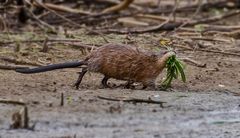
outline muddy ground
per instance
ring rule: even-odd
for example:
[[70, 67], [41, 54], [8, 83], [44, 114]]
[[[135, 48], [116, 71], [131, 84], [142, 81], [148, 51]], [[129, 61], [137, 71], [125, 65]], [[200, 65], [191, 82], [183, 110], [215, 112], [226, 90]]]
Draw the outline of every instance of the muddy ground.
[[[238, 56], [229, 55], [198, 51], [188, 51], [177, 48], [178, 57], [188, 57], [206, 65], [205, 68], [197, 67], [186, 62], [185, 72], [187, 77], [187, 82], [183, 83], [178, 80], [174, 81], [171, 88], [166, 91], [153, 91], [124, 89], [121, 87], [115, 87], [111, 89], [102, 89], [100, 83], [102, 74], [88, 73], [85, 77], [78, 91], [72, 87], [77, 78], [77, 73], [81, 69], [67, 69], [37, 74], [26, 75], [7, 70], [0, 70], [0, 95], [1, 99], [21, 100], [27, 103], [29, 109], [30, 125], [36, 124], [33, 130], [17, 129], [9, 129], [11, 122], [11, 115], [15, 112], [19, 111], [23, 107], [5, 104], [0, 104], [0, 137], [103, 137], [157, 137], [161, 138], [186, 137], [240, 137], [240, 61]], [[82, 59], [85, 55], [79, 48], [60, 45], [51, 46], [48, 53], [39, 52], [42, 46], [31, 44], [23, 44], [21, 48], [20, 52], [13, 52], [14, 47], [10, 45], [6, 47], [1, 47], [2, 56], [6, 56], [38, 63], [56, 63], [78, 59]], [[99, 99], [98, 96], [117, 98], [137, 98], [146, 99], [151, 98], [165, 102], [162, 108], [159, 104], [133, 103], [129, 103]], [[158, 33], [132, 36], [133, 43], [143, 48], [151, 49], [150, 40], [159, 38]], [[238, 53], [240, 46], [236, 41], [226, 43], [220, 42], [206, 42], [209, 44], [216, 45], [224, 51], [231, 51]], [[126, 35], [106, 35], [111, 43], [124, 43], [129, 40]], [[91, 36], [91, 38], [86, 39], [79, 37], [85, 43], [105, 44], [101, 38], [96, 38]], [[126, 82], [115, 80], [110, 80], [111, 85], [114, 84], [120, 85]], [[160, 85], [161, 80], [165, 77], [166, 70], [159, 77], [156, 83]], [[60, 106], [61, 93], [65, 94], [64, 95], [65, 102], [64, 106]], [[11, 64], [5, 61], [1, 63]]]

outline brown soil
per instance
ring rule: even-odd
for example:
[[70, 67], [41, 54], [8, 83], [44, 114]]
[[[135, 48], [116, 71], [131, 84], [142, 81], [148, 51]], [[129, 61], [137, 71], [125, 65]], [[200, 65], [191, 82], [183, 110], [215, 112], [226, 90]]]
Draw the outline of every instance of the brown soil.
[[[240, 125], [240, 57], [206, 52], [190, 51], [185, 51], [180, 49], [176, 51], [180, 57], [187, 57], [207, 64], [206, 68], [200, 68], [186, 63], [185, 72], [188, 80], [185, 84], [177, 80], [172, 84], [172, 88], [167, 91], [152, 91], [123, 89], [122, 87], [116, 87], [112, 89], [101, 89], [100, 81], [103, 76], [99, 74], [86, 74], [81, 85], [79, 90], [75, 90], [72, 86], [78, 77], [77, 73], [81, 69], [67, 69], [28, 75], [20, 74], [13, 71], [0, 70], [0, 95], [1, 99], [22, 100], [28, 104], [30, 119], [30, 125], [36, 123], [34, 131], [21, 129], [15, 130], [9, 130], [11, 115], [22, 108], [19, 106], [0, 104], [0, 137], [96, 137], [196, 137], [239, 137], [240, 133], [239, 129]], [[59, 46], [51, 47], [49, 53], [33, 52], [30, 51], [39, 51], [39, 46], [28, 46], [21, 47], [21, 52], [17, 53], [13, 53], [11, 47], [6, 48], [2, 47], [0, 51], [5, 51], [2, 55], [37, 62], [41, 61], [55, 63], [79, 59], [84, 57], [80, 50], [72, 47]], [[117, 98], [128, 97], [148, 99], [146, 98], [153, 97], [161, 101], [167, 102], [162, 109], [159, 105], [140, 103], [136, 104], [112, 101], [107, 101], [96, 97], [101, 96]], [[233, 42], [227, 45], [224, 43], [218, 43], [219, 47], [224, 51], [240, 51], [240, 46]], [[142, 47], [151, 49], [146, 38], [150, 35], [140, 35], [135, 37], [136, 44]], [[115, 36], [111, 41], [113, 43], [126, 41], [125, 35]], [[61, 108], [60, 103], [61, 93], [64, 93], [65, 105]], [[115, 80], [110, 80], [111, 85], [116, 84], [117, 86], [126, 82]], [[159, 85], [166, 72], [165, 70], [158, 78], [157, 84]], [[93, 42], [98, 43], [97, 38], [92, 38]], [[155, 34], [151, 37], [159, 38]], [[109, 35], [107, 38], [113, 38]], [[89, 42], [89, 39], [84, 41]]]

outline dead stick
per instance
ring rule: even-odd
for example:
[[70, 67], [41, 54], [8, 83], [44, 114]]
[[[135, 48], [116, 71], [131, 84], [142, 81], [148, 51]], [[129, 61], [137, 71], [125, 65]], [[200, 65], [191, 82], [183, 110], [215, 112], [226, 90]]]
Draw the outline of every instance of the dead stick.
[[196, 49], [197, 51], [201, 51], [208, 52], [221, 54], [226, 55], [239, 56], [240, 56], [240, 54], [236, 53], [226, 52], [213, 50], [201, 49]]
[[[211, 41], [218, 41], [222, 42], [231, 43], [231, 40], [221, 39], [215, 38], [211, 38], [207, 37], [209, 38], [205, 37], [190, 37], [190, 39], [197, 40]], [[188, 36], [188, 38], [189, 38], [189, 37]]]
[[121, 101], [126, 102], [139, 103], [143, 103], [156, 104], [160, 104], [161, 108], [162, 106], [162, 104], [167, 102], [157, 101], [156, 101], [149, 99], [140, 99], [136, 98], [124, 99], [118, 99], [106, 97], [100, 96], [96, 96], [100, 99], [112, 101]]
[[46, 38], [43, 44], [43, 47], [41, 51], [39, 52], [42, 52], [47, 53], [49, 49], [47, 42], [48, 44], [48, 38]]
[[40, 28], [44, 29], [44, 27], [42, 26], [44, 26], [52, 30], [53, 31], [55, 31], [54, 27], [45, 22], [41, 20], [32, 13], [32, 11], [30, 11], [30, 10], [26, 8], [26, 10], [31, 17], [33, 19], [37, 21], [39, 25]]
[[80, 25], [67, 18], [62, 15], [51, 9], [45, 5], [43, 5], [45, 4], [36, 0], [34, 0], [35, 3], [39, 6], [40, 6], [54, 14], [66, 21], [76, 26], [81, 27]]
[[[117, 14], [102, 14], [102, 13], [94, 15], [88, 16], [79, 17], [78, 15], [73, 16], [69, 17], [73, 19], [71, 20], [74, 20], [79, 23], [91, 23], [97, 21], [97, 22], [102, 21], [110, 20], [114, 20], [117, 18], [121, 17], [125, 17], [134, 16], [141, 13], [144, 14], [159, 14], [166, 13], [164, 14], [171, 13], [173, 9], [174, 8], [157, 8], [155, 9], [142, 10], [140, 11], [127, 13]], [[212, 2], [204, 3], [201, 7], [202, 10], [208, 10], [212, 8], [210, 7], [217, 7], [217, 8], [221, 7], [226, 7], [228, 2], [229, 1], [223, 1], [225, 2], [220, 1], [222, 2]], [[189, 5], [182, 7], [177, 8], [176, 11], [177, 12], [194, 12], [199, 5], [200, 4], [195, 4], [193, 5]], [[49, 23], [51, 22], [51, 24], [59, 24], [63, 22], [65, 22], [61, 20], [51, 20]], [[132, 5], [131, 3], [130, 7]]]
[[[233, 8], [236, 6], [230, 6], [228, 3], [230, 2], [226, 0], [224, 1], [208, 2], [202, 3], [201, 8], [202, 11], [205, 11], [210, 9], [214, 7], [215, 8], [220, 8], [218, 9], [227, 8]], [[187, 6], [183, 6], [176, 9], [176, 12], [192, 12], [196, 11], [196, 7], [197, 9], [199, 5], [199, 3], [191, 5], [186, 4], [188, 5]], [[156, 8], [158, 9], [154, 9], [148, 12], [148, 13], [153, 14], [161, 14], [166, 13], [164, 14], [171, 13], [173, 8]]]
[[74, 47], [81, 48], [85, 48], [89, 50], [96, 49], [97, 47], [96, 46], [88, 45], [80, 43], [76, 43], [66, 42], [62, 44], [66, 44]]
[[[158, 15], [146, 14], [136, 14], [138, 15], [134, 15], [137, 17], [151, 19], [160, 21], [164, 21], [169, 19], [169, 16], [162, 16]], [[175, 17], [177, 21], [181, 22], [185, 21], [190, 19], [189, 18], [179, 17]], [[172, 21], [171, 19], [170, 21]]]
[[179, 58], [185, 62], [187, 62], [198, 67], [205, 68], [206, 66], [206, 64], [200, 63], [192, 59], [188, 58]]
[[139, 30], [120, 30], [112, 29], [104, 31], [102, 32], [107, 33], [117, 33], [121, 34], [132, 33], [142, 33], [149, 32], [160, 31], [169, 30], [173, 30], [179, 27], [189, 26], [193, 26], [198, 24], [207, 23], [215, 22], [232, 16], [236, 16], [236, 15], [240, 14], [240, 10], [235, 10], [237, 11], [230, 12], [226, 14], [218, 16], [216, 16], [208, 18], [195, 21], [189, 22], [179, 22], [173, 23], [169, 22], [165, 23], [162, 25], [161, 24], [159, 25], [153, 26], [145, 29]]
[[29, 127], [29, 122], [28, 109], [26, 105], [25, 105], [23, 109], [23, 128], [28, 129]]
[[66, 12], [78, 14], [89, 15], [93, 14], [92, 13], [85, 11], [84, 11], [77, 9], [73, 9], [65, 6], [53, 4], [51, 3], [44, 3], [45, 6], [53, 10], [58, 11]]
[[73, 25], [74, 25], [80, 28], [83, 28], [90, 32], [94, 34], [97, 34], [103, 38], [105, 42], [109, 42], [108, 41], [103, 35], [103, 34], [96, 31], [90, 29], [86, 27], [84, 27], [79, 24], [75, 22], [70, 19], [67, 18], [51, 9], [46, 6], [42, 3], [36, 0], [34, 0], [36, 3], [45, 9], [49, 11], [57, 16], [70, 23]]
[[[97, 2], [100, 2], [108, 4], [119, 4], [122, 2], [118, 0], [97, 0]], [[128, 7], [139, 11], [142, 11], [144, 9], [140, 6], [136, 5], [132, 3], [129, 5], [128, 6]], [[93, 0], [93, 2], [94, 2], [94, 1]]]
[[65, 94], [61, 93], [61, 97], [60, 106], [64, 106], [64, 95]]
[[10, 100], [6, 99], [0, 99], [0, 103], [8, 104], [19, 105], [26, 105], [26, 103], [19, 101]]
[[187, 25], [191, 25], [192, 26], [198, 24], [206, 23], [210, 23], [218, 21], [229, 17], [235, 16], [239, 14], [240, 14], [240, 10], [236, 10], [222, 15], [212, 17], [199, 20], [188, 23]]
[[[77, 39], [48, 39], [48, 42], [57, 42], [55, 41], [64, 42], [83, 42], [81, 40]], [[17, 42], [22, 43], [32, 43], [39, 42], [43, 42], [47, 39], [40, 39], [36, 40], [20, 40]], [[0, 44], [8, 44], [15, 43], [15, 41], [4, 41], [6, 42], [2, 41], [1, 40]]]
[[194, 51], [195, 50], [196, 51], [200, 51], [214, 53], [226, 55], [239, 56], [240, 56], [240, 54], [236, 53], [226, 52], [213, 50], [201, 49], [193, 49], [185, 46], [179, 45], [175, 45], [175, 47], [184, 48], [185, 50], [189, 50]]
[[146, 29], [138, 30], [122, 30], [110, 29], [102, 32], [107, 33], [117, 33], [121, 34], [132, 33], [142, 33], [151, 32], [165, 30], [171, 30], [176, 27], [181, 25], [181, 23], [169, 23], [168, 20], [160, 24], [155, 26], [147, 27]]
[[115, 5], [104, 10], [103, 11], [102, 13], [107, 13], [119, 11], [124, 9], [128, 7], [134, 0], [125, 0], [123, 1], [117, 5]]

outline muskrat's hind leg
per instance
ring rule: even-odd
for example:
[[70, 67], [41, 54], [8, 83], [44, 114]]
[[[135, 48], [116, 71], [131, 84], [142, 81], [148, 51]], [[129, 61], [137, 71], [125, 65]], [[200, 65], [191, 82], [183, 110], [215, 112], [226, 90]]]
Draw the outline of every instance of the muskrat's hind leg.
[[109, 88], [110, 87], [107, 83], [108, 79], [110, 78], [106, 76], [105, 75], [101, 82], [103, 86], [103, 88]]
[[154, 81], [149, 81], [151, 82], [147, 81], [149, 82], [144, 82], [143, 84], [143, 88], [141, 89], [148, 90], [156, 90]]
[[83, 67], [85, 68], [82, 68], [82, 72], [79, 73], [79, 75], [78, 79], [74, 85], [76, 88], [77, 89], [79, 89], [79, 86], [81, 82], [83, 77], [87, 71], [87, 67]]

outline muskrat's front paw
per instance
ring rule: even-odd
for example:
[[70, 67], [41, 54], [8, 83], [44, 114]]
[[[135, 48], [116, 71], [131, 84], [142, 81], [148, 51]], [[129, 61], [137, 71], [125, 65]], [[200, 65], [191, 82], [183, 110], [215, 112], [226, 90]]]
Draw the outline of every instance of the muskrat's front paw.
[[152, 91], [156, 91], [157, 90], [155, 86], [156, 85], [150, 85], [146, 86], [147, 85], [143, 86], [142, 90], [143, 88], [143, 90]]
[[72, 87], [78, 90], [79, 89], [79, 85], [75, 83], [75, 84], [72, 85]]
[[123, 88], [126, 89], [135, 89], [135, 86], [133, 85], [124, 85]]

